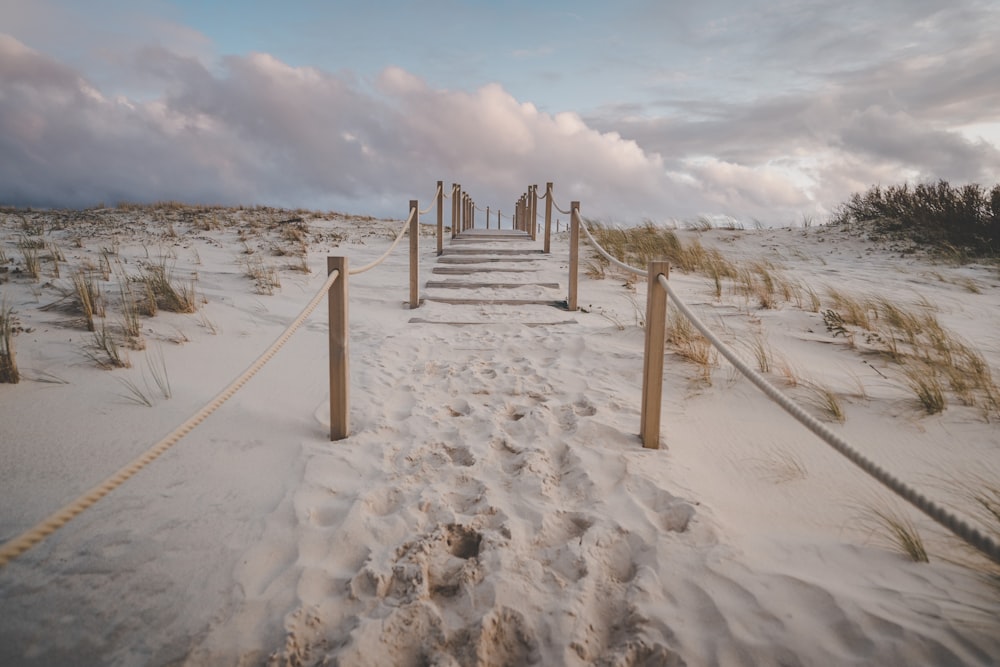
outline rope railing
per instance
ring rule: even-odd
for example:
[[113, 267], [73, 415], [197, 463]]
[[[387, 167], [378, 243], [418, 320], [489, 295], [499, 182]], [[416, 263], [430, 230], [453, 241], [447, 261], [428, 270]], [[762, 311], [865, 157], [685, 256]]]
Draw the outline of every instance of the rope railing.
[[436, 205], [438, 197], [441, 196], [441, 188], [439, 187], [432, 198], [430, 205], [425, 209], [419, 211], [419, 215], [425, 215]]
[[414, 218], [417, 212], [415, 209], [411, 209], [410, 214], [391, 245], [380, 257], [366, 265], [350, 270], [350, 275], [357, 275], [369, 271], [384, 262], [393, 251], [402, 239], [408, 229], [411, 225]]
[[0, 546], [0, 567], [4, 566], [64, 526], [77, 516], [116, 489], [167, 451], [206, 419], [241, 389], [285, 344], [311, 314], [341, 275], [341, 271], [333, 271], [318, 291], [296, 318], [274, 342], [242, 373], [221, 391], [208, 403], [165, 437], [100, 483], [13, 539]]
[[648, 271], [639, 269], [617, 259], [598, 243], [586, 225], [579, 222], [578, 207], [575, 201], [571, 207], [573, 228], [581, 227], [589, 243], [604, 258], [621, 269], [649, 280], [646, 326], [647, 332], [644, 365], [643, 399], [640, 432], [645, 447], [659, 447], [662, 373], [662, 355], [667, 298], [671, 299], [678, 310], [734, 367], [791, 416], [855, 465], [939, 524], [995, 562], [1000, 563], [1000, 544], [903, 482], [867, 457], [796, 403], [745, 362], [697, 317], [672, 289], [667, 278], [669, 268], [666, 262], [652, 262]]
[[[269, 362], [314, 311], [326, 294], [330, 298], [330, 383], [331, 419], [330, 436], [334, 441], [348, 436], [347, 333], [347, 276], [364, 273], [382, 264], [399, 244], [409, 228], [411, 239], [410, 267], [411, 279], [411, 308], [417, 307], [416, 289], [418, 269], [416, 260], [419, 216], [438, 204], [439, 245], [442, 214], [443, 184], [439, 181], [431, 206], [420, 212], [416, 200], [411, 200], [408, 218], [388, 249], [374, 261], [355, 269], [348, 269], [347, 259], [343, 257], [328, 257], [328, 279], [285, 331], [245, 371], [228, 385], [207, 404], [169, 434], [102, 482], [13, 539], [0, 546], [0, 568], [33, 547], [120, 486], [167, 451], [223, 405]], [[338, 290], [330, 289], [339, 280]]]
[[862, 470], [904, 499], [935, 521], [994, 561], [1000, 564], [1000, 545], [958, 517], [906, 484], [865, 456], [849, 443], [807, 412], [741, 359], [705, 325], [675, 293], [664, 274], [660, 273], [655, 278], [677, 308], [691, 323], [727, 360], [759, 389], [801, 424]]

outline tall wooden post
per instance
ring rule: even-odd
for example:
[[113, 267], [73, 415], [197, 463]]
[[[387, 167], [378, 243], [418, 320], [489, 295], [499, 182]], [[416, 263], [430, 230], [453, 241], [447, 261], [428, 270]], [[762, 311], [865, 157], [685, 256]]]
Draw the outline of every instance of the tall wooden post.
[[437, 255], [439, 256], [443, 254], [443, 203], [444, 199], [443, 186], [443, 181], [438, 181], [437, 184], [438, 188], [437, 203], [437, 227], [436, 231], [437, 237]]
[[667, 303], [667, 292], [660, 283], [659, 276], [669, 277], [669, 263], [665, 261], [650, 261], [648, 269], [648, 279], [642, 400], [640, 430], [640, 437], [645, 448], [658, 449], [660, 445], [663, 371], [664, 364], [665, 326]]
[[349, 434], [349, 346], [348, 323], [348, 257], [327, 257], [328, 276], [335, 271], [339, 271], [339, 276], [328, 292], [330, 423], [330, 441], [345, 439]]
[[579, 214], [579, 201], [573, 201], [571, 204], [571, 225], [570, 248], [568, 309], [575, 312], [578, 308], [578, 284], [580, 219]]
[[486, 211], [486, 227], [488, 231], [490, 228], [490, 208], [491, 207], [487, 206]]
[[545, 224], [543, 253], [549, 254], [551, 244], [552, 210], [552, 198], [553, 182], [546, 182]]
[[409, 227], [410, 245], [410, 310], [419, 307], [419, 256], [418, 252], [419, 232], [419, 208], [417, 200], [410, 200], [410, 223]]
[[530, 203], [529, 205], [530, 211], [529, 215], [530, 219], [530, 228], [532, 241], [537, 241], [537, 200], [537, 185], [532, 185], [530, 191]]
[[460, 188], [459, 184], [453, 182], [452, 195], [452, 223], [451, 227], [452, 233], [452, 238], [456, 237], [458, 233], [459, 217], [459, 210]]

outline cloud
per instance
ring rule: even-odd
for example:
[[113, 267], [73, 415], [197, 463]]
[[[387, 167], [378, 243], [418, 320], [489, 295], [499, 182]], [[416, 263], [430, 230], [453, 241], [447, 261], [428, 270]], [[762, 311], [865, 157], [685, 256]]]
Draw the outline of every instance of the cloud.
[[528, 184], [556, 180], [565, 198], [589, 194], [591, 212], [651, 209], [661, 203], [659, 187], [667, 182], [659, 156], [646, 153], [635, 142], [590, 128], [573, 113], [550, 115], [516, 99], [495, 83], [471, 92], [439, 90], [399, 67], [386, 68], [370, 91], [348, 76], [306, 67], [293, 67], [263, 53], [224, 58], [221, 74], [211, 71], [196, 58], [179, 56], [162, 48], [145, 48], [135, 57], [135, 68], [161, 88], [163, 94], [151, 100], [104, 97], [79, 73], [9, 37], [0, 38], [0, 198], [7, 203], [80, 207], [102, 201], [175, 199], [231, 203], [271, 203], [320, 206], [333, 201], [366, 209], [373, 202], [396, 201], [390, 212], [401, 213], [410, 197], [432, 192], [435, 179], [459, 180], [486, 205], [510, 204]]
[[[779, 9], [755, 7], [727, 13], [716, 7], [687, 6], [672, 22], [647, 14], [621, 58], [635, 66], [645, 87], [638, 92], [622, 82], [623, 96], [590, 113], [553, 112], [517, 97], [500, 82], [454, 90], [431, 84], [409, 67], [391, 66], [361, 74], [292, 65], [269, 53], [208, 56], [200, 34], [162, 19], [145, 26], [139, 14], [130, 23], [140, 34], [105, 55], [111, 74], [32, 37], [36, 51], [13, 37], [0, 36], [0, 202], [79, 207], [102, 201], [174, 199], [223, 203], [262, 203], [401, 215], [409, 198], [430, 196], [435, 180], [459, 181], [483, 204], [508, 210], [527, 184], [553, 181], [560, 206], [579, 199], [585, 214], [618, 220], [726, 214], [778, 224], [828, 211], [854, 191], [911, 177], [992, 183], [1000, 176], [998, 146], [969, 139], [956, 128], [994, 124], [999, 103], [992, 35], [976, 28], [995, 16], [986, 6], [960, 0], [943, 8], [936, 2], [852, 3], [848, 13], [813, 2], [784, 2]], [[664, 26], [685, 33], [667, 41], [710, 50], [684, 52], [679, 59], [660, 58], [643, 36]], [[19, 26], [20, 34], [40, 35], [49, 0], [38, 0], [35, 20]], [[608, 34], [633, 34], [615, 17]], [[125, 9], [124, 0], [99, 0]], [[581, 59], [581, 72], [597, 62]], [[653, 14], [668, 9], [643, 4]], [[558, 76], [574, 81], [568, 70]]]

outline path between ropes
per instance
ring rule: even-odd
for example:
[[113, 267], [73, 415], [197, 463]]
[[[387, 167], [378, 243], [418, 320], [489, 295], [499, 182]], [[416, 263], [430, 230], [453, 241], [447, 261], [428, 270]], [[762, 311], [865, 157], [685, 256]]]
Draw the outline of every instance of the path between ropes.
[[409, 323], [461, 326], [495, 323], [499, 309], [504, 309], [504, 320], [531, 326], [573, 324], [577, 321], [569, 317], [559, 317], [559, 311], [566, 315], [565, 279], [561, 285], [558, 278], [566, 259], [544, 253], [540, 245], [525, 232], [516, 230], [501, 230], [469, 229], [453, 238], [437, 259], [432, 271], [433, 277], [425, 283], [424, 308], [433, 312], [424, 317], [413, 317]]

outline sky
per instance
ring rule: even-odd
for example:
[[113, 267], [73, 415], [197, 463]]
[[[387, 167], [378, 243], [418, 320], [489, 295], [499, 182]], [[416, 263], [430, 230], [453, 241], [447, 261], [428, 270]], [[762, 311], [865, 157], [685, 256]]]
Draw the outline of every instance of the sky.
[[1000, 181], [1000, 6], [996, 0], [703, 0], [540, 1], [434, 0], [270, 0], [0, 0], [0, 203], [19, 206], [74, 207], [169, 200], [209, 204], [259, 204], [402, 217], [411, 198], [429, 203], [437, 181], [460, 182], [482, 208], [509, 210], [528, 185], [553, 181], [557, 205], [579, 200], [583, 215], [623, 224], [721, 215], [775, 226], [827, 219], [850, 194], [877, 184], [944, 180], [990, 186]]

